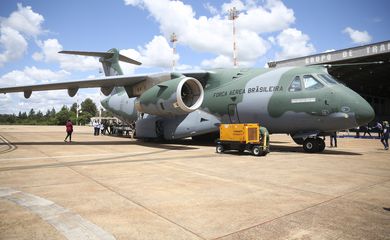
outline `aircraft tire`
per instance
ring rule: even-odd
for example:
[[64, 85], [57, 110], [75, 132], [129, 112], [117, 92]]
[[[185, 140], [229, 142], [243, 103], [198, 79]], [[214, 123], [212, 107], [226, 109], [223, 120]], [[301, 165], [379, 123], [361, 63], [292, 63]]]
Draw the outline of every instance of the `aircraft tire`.
[[320, 148], [320, 145], [317, 139], [311, 138], [307, 138], [303, 143], [303, 147], [304, 151], [310, 153], [314, 153], [319, 152]]
[[216, 149], [216, 153], [219, 153], [220, 154], [224, 152], [224, 148], [222, 144], [217, 144]]
[[320, 139], [317, 139], [319, 147], [319, 151], [317, 152], [323, 152], [325, 148], [325, 144], [324, 140], [319, 138]]

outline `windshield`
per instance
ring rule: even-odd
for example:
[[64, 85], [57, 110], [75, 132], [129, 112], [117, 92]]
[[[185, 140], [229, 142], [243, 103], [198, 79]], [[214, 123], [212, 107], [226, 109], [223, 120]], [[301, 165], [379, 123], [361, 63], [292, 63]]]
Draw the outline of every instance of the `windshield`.
[[303, 78], [304, 88], [307, 90], [313, 90], [318, 89], [323, 87], [323, 84], [321, 83], [311, 75], [304, 75]]
[[327, 83], [332, 84], [338, 84], [338, 81], [330, 75], [328, 74], [318, 74], [319, 77]]
[[302, 89], [300, 77], [298, 76], [296, 76], [292, 82], [289, 88], [289, 91], [292, 92], [300, 91]]

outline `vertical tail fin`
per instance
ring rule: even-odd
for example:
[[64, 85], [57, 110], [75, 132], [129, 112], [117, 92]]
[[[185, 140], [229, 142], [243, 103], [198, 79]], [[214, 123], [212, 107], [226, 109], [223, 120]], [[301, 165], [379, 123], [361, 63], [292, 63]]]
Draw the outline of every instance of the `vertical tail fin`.
[[111, 49], [106, 52], [97, 52], [75, 51], [60, 51], [59, 53], [76, 55], [89, 56], [100, 57], [99, 60], [102, 63], [105, 75], [110, 76], [123, 75], [122, 69], [121, 68], [119, 64], [119, 61], [121, 61], [137, 65], [141, 65], [141, 63], [137, 61], [122, 55], [119, 52], [116, 48], [112, 48], [114, 49]]

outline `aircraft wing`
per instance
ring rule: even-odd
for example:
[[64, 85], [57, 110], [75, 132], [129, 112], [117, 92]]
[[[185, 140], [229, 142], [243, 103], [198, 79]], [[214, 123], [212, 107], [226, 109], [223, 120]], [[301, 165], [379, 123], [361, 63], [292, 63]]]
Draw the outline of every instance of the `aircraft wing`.
[[111, 92], [114, 87], [118, 87], [131, 86], [143, 81], [147, 78], [147, 75], [142, 75], [128, 76], [122, 75], [120, 76], [113, 76], [91, 79], [86, 79], [74, 81], [54, 83], [22, 86], [0, 88], [0, 93], [24, 92], [25, 97], [28, 98], [31, 96], [32, 91], [38, 91], [57, 90], [68, 89], [68, 94], [72, 97], [77, 93], [78, 89], [83, 88], [96, 88], [100, 87], [105, 94], [105, 90]]
[[[129, 97], [134, 97], [139, 95], [133, 93], [133, 86], [134, 86], [144, 81], [158, 82], [170, 80], [171, 73], [162, 73], [158, 74], [154, 74], [148, 75], [149, 74], [137, 75], [126, 75], [110, 76], [92, 79], [84, 79], [73, 81], [54, 83], [31, 85], [0, 88], [0, 93], [24, 92], [24, 97], [29, 98], [33, 91], [63, 90], [67, 89], [68, 93], [71, 97], [75, 96], [77, 92], [80, 88], [98, 88], [100, 87], [103, 94], [108, 95], [111, 93], [114, 87], [124, 87]], [[192, 71], [194, 72], [179, 73], [181, 74], [197, 78], [200, 80], [209, 72], [205, 71]]]

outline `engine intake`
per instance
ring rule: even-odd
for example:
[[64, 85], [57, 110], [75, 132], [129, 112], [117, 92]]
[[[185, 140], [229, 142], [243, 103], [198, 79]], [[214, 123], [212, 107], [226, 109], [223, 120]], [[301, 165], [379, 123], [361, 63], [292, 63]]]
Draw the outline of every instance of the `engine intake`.
[[197, 79], [184, 76], [163, 82], [145, 91], [139, 98], [136, 104], [136, 107], [139, 112], [162, 116], [169, 115], [180, 115], [187, 114], [196, 110], [203, 104], [204, 92], [202, 85]]

